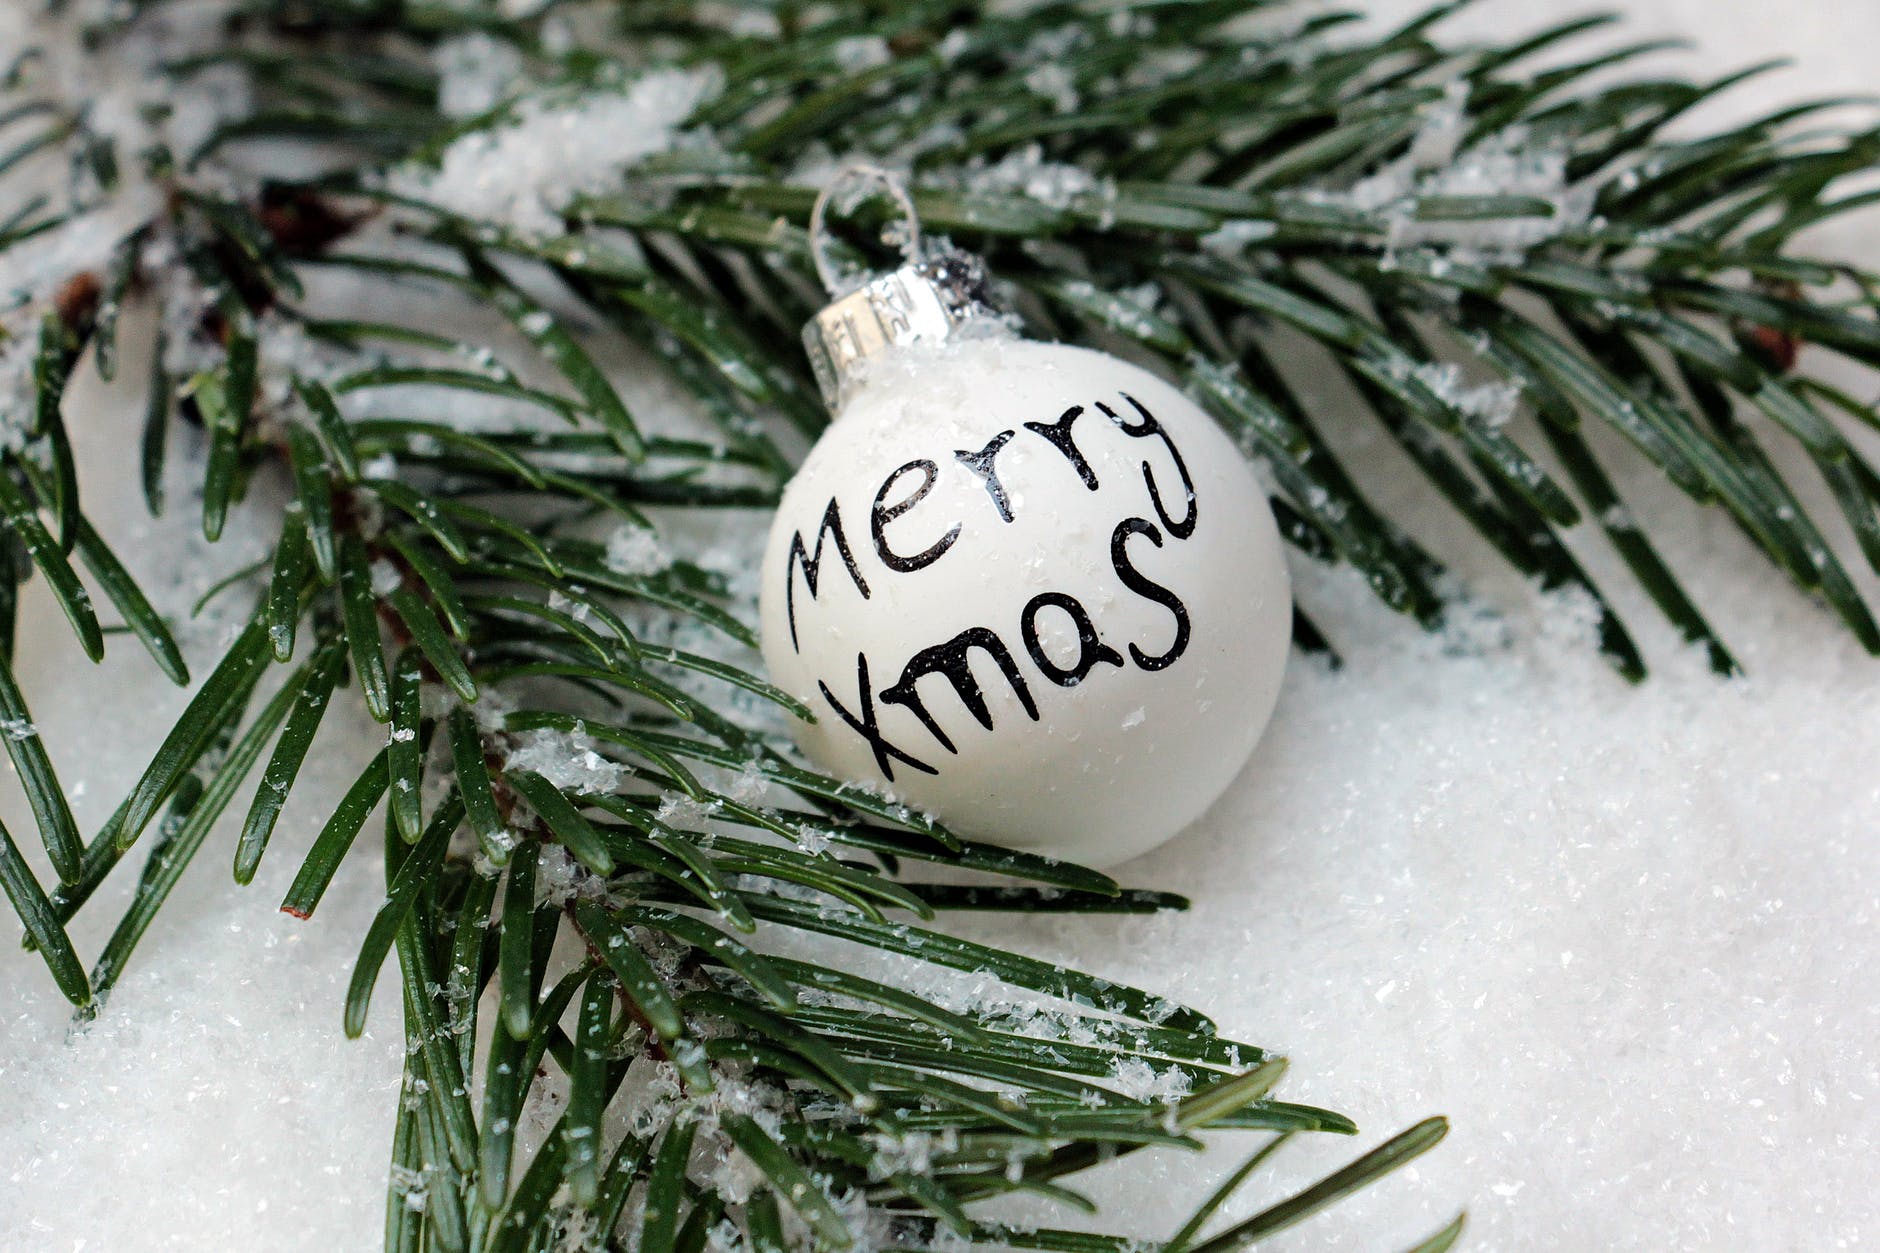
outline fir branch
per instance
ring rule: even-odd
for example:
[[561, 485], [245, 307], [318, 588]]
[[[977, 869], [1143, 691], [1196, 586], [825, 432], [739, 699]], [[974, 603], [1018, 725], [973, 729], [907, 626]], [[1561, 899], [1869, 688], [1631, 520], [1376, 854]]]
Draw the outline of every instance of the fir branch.
[[[214, 539], [245, 494], [280, 502], [273, 556], [229, 583], [257, 605], [112, 821], [83, 845], [37, 741], [7, 731], [58, 884], [49, 894], [2, 831], [0, 879], [61, 988], [81, 1007], [108, 990], [244, 780], [268, 757], [233, 856], [238, 882], [254, 877], [328, 702], [347, 674], [388, 736], [307, 852], [282, 909], [307, 918], [383, 798], [387, 889], [343, 1009], [357, 1034], [380, 966], [395, 953], [409, 1052], [392, 1154], [388, 1249], [701, 1248], [711, 1234], [758, 1250], [928, 1244], [944, 1233], [997, 1246], [1108, 1253], [1124, 1238], [986, 1225], [973, 1205], [1014, 1190], [1088, 1207], [1064, 1180], [1100, 1160], [1225, 1129], [1350, 1133], [1341, 1116], [1270, 1098], [1283, 1067], [1187, 1006], [908, 921], [963, 910], [1137, 911], [1181, 905], [1090, 871], [960, 840], [936, 822], [801, 766], [780, 731], [804, 709], [763, 681], [725, 579], [696, 564], [625, 558], [689, 511], [768, 506], [824, 419], [794, 340], [817, 300], [803, 229], [822, 158], [864, 153], [906, 169], [924, 224], [987, 256], [1029, 329], [1125, 352], [1180, 381], [1269, 471], [1284, 535], [1312, 559], [1350, 562], [1392, 608], [1440, 626], [1439, 560], [1370, 503], [1322, 428], [1371, 420], [1512, 568], [1599, 605], [1602, 647], [1629, 678], [1647, 667], [1627, 624], [1563, 537], [1595, 520], [1666, 619], [1728, 673], [1731, 652], [1618, 493], [1620, 458], [1643, 458], [1690, 497], [1725, 511], [1773, 564], [1880, 652], [1880, 626], [1768, 444], [1790, 443], [1817, 472], [1865, 560], [1880, 569], [1880, 478], [1844, 434], [1873, 409], [1796, 371], [1802, 349], [1880, 365], [1874, 275], [1795, 252], [1800, 232], [1872, 201], [1845, 184], [1874, 167], [1880, 130], [1823, 128], [1810, 105], [1688, 140], [1665, 128], [1734, 81], [1588, 83], [1649, 45], [1531, 70], [1597, 24], [1577, 19], [1505, 47], [1455, 47], [1433, 33], [1449, 7], [1384, 35], [1353, 34], [1340, 14], [1249, 27], [1250, 8], [1287, 16], [1286, 0], [992, 9], [948, 3], [727, 6], [672, 2], [629, 5], [590, 39], [552, 3], [523, 18], [473, 5], [242, 5], [150, 89], [185, 94], [210, 74], [242, 75], [253, 102], [194, 134], [153, 110], [137, 134], [102, 132], [34, 58], [99, 67], [163, 19], [163, 4], [129, 4], [80, 37], [48, 20], [45, 44], [6, 68], [0, 132], [0, 653], [10, 654], [15, 588], [36, 568], [92, 657], [106, 646], [78, 561], [171, 678], [188, 680], [169, 630], [85, 517], [60, 408], [85, 348], [110, 372], [124, 303], [162, 305], [141, 459], [153, 512], [172, 445], [199, 445], [203, 530]], [[495, 200], [452, 180], [455, 158], [644, 92], [674, 114], [631, 163], [586, 167], [581, 153]], [[1170, 1250], [1237, 1250], [1364, 1185], [1442, 1138], [1432, 1121], [1212, 1238], [1201, 1229], [1245, 1171], [1173, 1233]], [[154, 823], [136, 897], [88, 978], [62, 928]], [[606, 364], [631, 345], [697, 410], [699, 428], [673, 432], [632, 409]], [[1354, 384], [1356, 407], [1315, 415], [1285, 364], [1303, 344]], [[881, 969], [979, 974], [1000, 990], [964, 1013]], [[376, 299], [418, 291], [481, 327], [467, 338], [398, 320]], [[538, 1146], [517, 1131], [552, 1068], [568, 1086], [564, 1113]], [[321, 176], [258, 177], [284, 145], [307, 145]], [[437, 66], [475, 48], [503, 72], [457, 83]], [[905, 859], [966, 871], [969, 885], [899, 878]], [[0, 717], [30, 725], [11, 671], [0, 667]], [[1301, 646], [1332, 646], [1302, 610]]]

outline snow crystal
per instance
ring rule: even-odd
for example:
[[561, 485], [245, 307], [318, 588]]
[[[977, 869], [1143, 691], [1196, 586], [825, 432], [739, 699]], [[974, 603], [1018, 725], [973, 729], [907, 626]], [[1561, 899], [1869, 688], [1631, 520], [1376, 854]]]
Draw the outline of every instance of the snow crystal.
[[1023, 81], [1028, 89], [1049, 102], [1057, 112], [1068, 113], [1076, 109], [1080, 100], [1074, 72], [1062, 62], [1050, 61], [1039, 65], [1026, 74]]
[[371, 591], [375, 597], [385, 598], [403, 584], [403, 577], [397, 567], [391, 561], [380, 559], [372, 562], [369, 569]]
[[1130, 1057], [1118, 1060], [1112, 1069], [1109, 1085], [1124, 1096], [1136, 1101], [1169, 1104], [1180, 1100], [1190, 1092], [1191, 1083], [1186, 1073], [1178, 1070], [1164, 1070], [1160, 1072], [1143, 1059]]
[[730, 778], [720, 790], [733, 801], [748, 805], [765, 803], [771, 788], [770, 783], [756, 762], [746, 762], [735, 775]]
[[656, 533], [644, 527], [628, 523], [617, 527], [609, 537], [606, 546], [604, 560], [608, 568], [618, 573], [631, 576], [649, 576], [663, 571], [671, 564], [672, 558]]
[[0, 452], [15, 451], [24, 443], [35, 401], [33, 366], [37, 351], [38, 339], [37, 329], [24, 326], [10, 327], [0, 323]]
[[1068, 59], [1082, 46], [1088, 43], [1088, 35], [1080, 23], [1070, 22], [1060, 26], [1039, 31], [1027, 40], [1022, 55], [1026, 61], [1062, 61]]
[[717, 91], [723, 77], [715, 70], [660, 69], [645, 74], [622, 88], [577, 94], [559, 91], [527, 97], [512, 106], [504, 119], [458, 137], [444, 150], [436, 167], [408, 165], [391, 172], [390, 189], [463, 216], [498, 222], [530, 234], [546, 234], [557, 230], [560, 211], [579, 195], [607, 190], [636, 162], [689, 141], [681, 126], [697, 107]]
[[1403, 367], [1391, 370], [1397, 377], [1422, 384], [1440, 401], [1463, 415], [1479, 419], [1481, 423], [1491, 428], [1503, 426], [1513, 418], [1523, 394], [1518, 386], [1505, 382], [1487, 382], [1472, 386], [1465, 382], [1463, 368], [1455, 362], [1426, 362], [1410, 366], [1400, 363], [1393, 364]]
[[943, 62], [950, 64], [958, 60], [973, 44], [973, 38], [965, 28], [956, 28], [949, 31], [936, 47], [935, 51]]
[[869, 1176], [875, 1181], [898, 1174], [908, 1174], [920, 1177], [930, 1173], [934, 1156], [954, 1151], [958, 1144], [958, 1134], [950, 1129], [942, 1133], [910, 1132], [895, 1136], [872, 1133], [867, 1137], [874, 1151], [868, 1166]]
[[1108, 197], [1114, 194], [1114, 186], [1078, 166], [1044, 159], [1041, 147], [1035, 144], [1013, 152], [995, 163], [974, 168], [966, 176], [971, 190], [1022, 195], [1050, 208], [1063, 209], [1086, 197]]
[[[1461, 147], [1467, 128], [1467, 84], [1452, 84], [1443, 97], [1429, 107], [1407, 154], [1344, 190], [1308, 192], [1313, 202], [1339, 205], [1380, 216], [1388, 226], [1388, 245], [1393, 251], [1420, 246], [1446, 247], [1460, 257], [1510, 260], [1587, 222], [1596, 191], [1592, 184], [1570, 185], [1568, 178], [1569, 153], [1566, 146], [1536, 139], [1524, 125], [1510, 126], [1465, 148]], [[1550, 213], [1470, 221], [1418, 220], [1413, 210], [1422, 198], [1527, 197], [1550, 205]]]
[[831, 54], [836, 63], [847, 72], [855, 73], [889, 64], [892, 60], [892, 54], [885, 39], [878, 35], [850, 36], [839, 40], [831, 47]]
[[780, 36], [782, 32], [781, 24], [776, 14], [765, 9], [740, 7], [730, 13], [725, 22], [725, 29], [730, 33], [749, 37], [772, 38]]
[[683, 1100], [683, 1090], [675, 1067], [670, 1063], [642, 1055], [632, 1061], [622, 1088], [624, 1094], [621, 1111], [627, 1128], [631, 1134], [643, 1137], [650, 1136], [668, 1124]]
[[602, 756], [584, 738], [552, 730], [534, 730], [518, 736], [505, 761], [505, 770], [532, 770], [560, 788], [600, 794], [609, 794], [618, 790], [626, 776], [624, 768]]
[[591, 604], [587, 600], [574, 599], [557, 590], [551, 590], [547, 602], [549, 608], [566, 614], [578, 623], [586, 623], [593, 613]]
[[520, 77], [523, 66], [521, 55], [511, 43], [495, 39], [483, 32], [475, 32], [442, 41], [434, 50], [433, 59], [440, 74], [438, 102], [441, 113], [454, 118], [474, 117], [489, 111], [505, 97]]
[[395, 1165], [390, 1169], [389, 1178], [391, 1189], [400, 1196], [406, 1208], [413, 1212], [424, 1212], [428, 1201], [428, 1175], [426, 1171]]
[[326, 382], [364, 364], [364, 355], [328, 340], [317, 339], [308, 333], [302, 321], [270, 310], [256, 321], [257, 354], [260, 371], [259, 383], [262, 400], [270, 410], [298, 412], [303, 408], [293, 388], [295, 378]]
[[1202, 237], [1199, 242], [1204, 249], [1220, 255], [1235, 256], [1243, 254], [1250, 245], [1270, 239], [1277, 233], [1277, 224], [1269, 221], [1238, 219], [1224, 222], [1222, 226]]
[[538, 908], [545, 905], [561, 906], [572, 900], [595, 900], [606, 895], [605, 883], [583, 867], [560, 845], [543, 846], [538, 858], [536, 889], [536, 904]]
[[799, 850], [811, 855], [820, 855], [828, 851], [832, 843], [832, 833], [826, 830], [806, 826], [797, 829], [796, 840]]
[[682, 830], [701, 830], [717, 811], [721, 803], [716, 800], [702, 801], [684, 793], [672, 792], [662, 795], [660, 805], [655, 815], [658, 821], [668, 826]]

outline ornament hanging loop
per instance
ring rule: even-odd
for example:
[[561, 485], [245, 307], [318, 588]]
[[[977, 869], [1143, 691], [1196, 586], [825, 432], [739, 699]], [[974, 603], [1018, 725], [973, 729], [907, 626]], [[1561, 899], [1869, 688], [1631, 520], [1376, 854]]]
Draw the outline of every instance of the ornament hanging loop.
[[[811, 255], [819, 279], [830, 294], [830, 301], [802, 329], [805, 349], [825, 401], [833, 414], [859, 379], [868, 360], [892, 348], [944, 342], [967, 325], [997, 316], [987, 291], [985, 267], [978, 258], [945, 246], [930, 253], [924, 244], [914, 203], [904, 182], [897, 175], [869, 163], [847, 165], [830, 180], [813, 205], [809, 229]], [[899, 268], [847, 283], [830, 256], [832, 240], [825, 220], [838, 193], [856, 184], [881, 187], [897, 204], [904, 218], [899, 240], [905, 256]]]
[[908, 188], [900, 177], [886, 168], [868, 162], [852, 162], [844, 167], [827, 183], [814, 202], [808, 227], [811, 256], [819, 280], [832, 297], [855, 285], [844, 282], [830, 254], [832, 236], [826, 224], [832, 199], [853, 187], [878, 187], [894, 200], [903, 217], [899, 240], [905, 262], [916, 263], [922, 256], [923, 243], [918, 213]]

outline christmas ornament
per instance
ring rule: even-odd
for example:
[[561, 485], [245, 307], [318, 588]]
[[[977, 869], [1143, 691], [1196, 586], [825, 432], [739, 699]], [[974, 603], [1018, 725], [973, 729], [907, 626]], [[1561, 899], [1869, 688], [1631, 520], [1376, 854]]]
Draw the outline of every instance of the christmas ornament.
[[[819, 272], [834, 298], [803, 334], [834, 420], [786, 490], [769, 535], [761, 582], [763, 650], [773, 680], [813, 708], [818, 721], [797, 727], [801, 748], [828, 772], [887, 792], [972, 838], [1102, 867], [1158, 846], [1202, 813], [1241, 768], [1270, 719], [1291, 635], [1288, 579], [1271, 513], [1247, 462], [1225, 434], [1173, 386], [1140, 367], [1086, 348], [1019, 339], [989, 306], [981, 263], [961, 253], [923, 250], [911, 201], [895, 179], [871, 167], [853, 167], [822, 193], [810, 223]], [[906, 265], [839, 295], [823, 219], [830, 194], [849, 175], [884, 183], [905, 214]]]

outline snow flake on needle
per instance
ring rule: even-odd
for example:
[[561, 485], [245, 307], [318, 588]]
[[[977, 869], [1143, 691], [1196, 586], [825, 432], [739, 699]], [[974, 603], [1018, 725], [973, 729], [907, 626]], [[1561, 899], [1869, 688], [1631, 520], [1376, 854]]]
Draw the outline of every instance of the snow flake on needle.
[[579, 196], [609, 189], [629, 167], [649, 156], [705, 139], [682, 128], [697, 107], [718, 92], [723, 76], [714, 68], [699, 70], [664, 69], [651, 72], [618, 89], [577, 94], [552, 90], [521, 99], [488, 125], [461, 135], [444, 150], [435, 167], [408, 164], [390, 173], [391, 191], [427, 202], [458, 216], [501, 224], [530, 235], [557, 232], [560, 212]]

